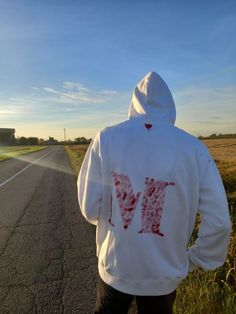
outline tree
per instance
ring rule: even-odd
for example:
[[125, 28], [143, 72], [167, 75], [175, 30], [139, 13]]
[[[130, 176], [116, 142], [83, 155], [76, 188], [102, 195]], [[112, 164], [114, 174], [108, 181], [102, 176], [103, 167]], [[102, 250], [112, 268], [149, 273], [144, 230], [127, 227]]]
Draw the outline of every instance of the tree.
[[90, 140], [89, 140], [84, 137], [77, 137], [79, 138], [75, 138], [74, 140], [76, 144], [86, 144], [90, 142]]
[[46, 143], [44, 139], [40, 138], [39, 141], [39, 145], [45, 145]]
[[28, 143], [28, 139], [25, 137], [20, 137], [19, 140], [19, 145], [27, 145]]
[[37, 137], [29, 137], [28, 140], [28, 144], [31, 145], [38, 145], [39, 141]]

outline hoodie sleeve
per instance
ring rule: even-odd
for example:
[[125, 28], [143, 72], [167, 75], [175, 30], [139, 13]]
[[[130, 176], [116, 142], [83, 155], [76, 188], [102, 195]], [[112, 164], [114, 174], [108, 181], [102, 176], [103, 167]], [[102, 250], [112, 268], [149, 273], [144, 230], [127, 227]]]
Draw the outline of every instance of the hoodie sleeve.
[[101, 184], [102, 186], [101, 169], [101, 161], [99, 155], [99, 140], [97, 135], [91, 143], [87, 151], [79, 173], [77, 184], [78, 190], [78, 199], [81, 211], [86, 220], [92, 224], [97, 225], [101, 204], [102, 195], [102, 191]]
[[223, 184], [218, 170], [214, 161], [206, 149], [206, 151], [200, 154], [200, 159], [202, 166], [203, 164], [200, 182], [200, 187], [199, 206], [198, 211], [201, 217], [201, 222], [198, 234], [198, 238], [193, 246], [188, 249], [189, 263], [189, 272], [193, 271], [197, 267], [201, 267], [204, 271], [213, 270], [224, 263], [226, 257], [231, 225], [230, 220], [226, 196]]

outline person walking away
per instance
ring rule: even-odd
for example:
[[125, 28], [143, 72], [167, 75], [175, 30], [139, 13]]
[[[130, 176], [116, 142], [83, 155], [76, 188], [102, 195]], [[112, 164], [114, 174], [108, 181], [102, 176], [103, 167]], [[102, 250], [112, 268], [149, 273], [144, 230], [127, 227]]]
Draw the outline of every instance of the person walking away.
[[[129, 116], [126, 121], [99, 131], [89, 147], [83, 162], [78, 179], [78, 199], [82, 213], [89, 223], [96, 225], [96, 237], [99, 279], [95, 313], [126, 314], [135, 295], [139, 313], [154, 313], [167, 314], [171, 313], [178, 285], [190, 272], [199, 267], [206, 271], [215, 269], [223, 264], [226, 258], [230, 229], [230, 221], [225, 193], [221, 178], [215, 164], [206, 147], [201, 141], [182, 130], [174, 126], [176, 116], [175, 105], [170, 91], [163, 79], [153, 71], [144, 77], [134, 90], [129, 110]], [[188, 248], [188, 243], [192, 234], [197, 213], [201, 214], [201, 222], [197, 240], [193, 246]]]

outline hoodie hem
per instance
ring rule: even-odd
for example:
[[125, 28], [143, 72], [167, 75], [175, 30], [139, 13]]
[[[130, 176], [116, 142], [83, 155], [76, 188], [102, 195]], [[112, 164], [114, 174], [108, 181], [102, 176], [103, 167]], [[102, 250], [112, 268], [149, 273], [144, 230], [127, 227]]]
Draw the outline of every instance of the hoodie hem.
[[183, 279], [174, 280], [166, 282], [167, 281], [162, 281], [147, 279], [143, 279], [139, 281], [130, 280], [117, 277], [113, 275], [106, 271], [101, 263], [99, 263], [98, 268], [100, 277], [105, 283], [109, 285], [113, 288], [119, 291], [124, 293], [129, 294], [136, 296], [140, 295], [141, 296], [152, 296], [165, 295], [169, 294], [175, 290], [181, 281]]

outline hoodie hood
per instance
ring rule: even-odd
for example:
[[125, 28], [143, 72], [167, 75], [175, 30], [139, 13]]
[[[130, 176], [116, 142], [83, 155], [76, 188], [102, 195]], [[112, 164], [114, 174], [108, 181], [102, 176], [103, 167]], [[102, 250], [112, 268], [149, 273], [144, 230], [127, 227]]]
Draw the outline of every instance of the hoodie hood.
[[162, 78], [158, 74], [154, 72], [150, 72], [139, 82], [133, 92], [131, 103], [129, 109], [129, 118], [145, 117], [146, 119], [154, 122], [171, 124], [175, 124], [176, 114], [175, 105], [173, 100], [172, 95], [168, 87]]

